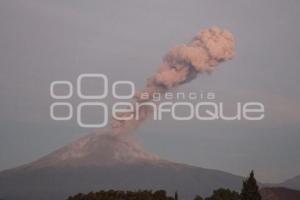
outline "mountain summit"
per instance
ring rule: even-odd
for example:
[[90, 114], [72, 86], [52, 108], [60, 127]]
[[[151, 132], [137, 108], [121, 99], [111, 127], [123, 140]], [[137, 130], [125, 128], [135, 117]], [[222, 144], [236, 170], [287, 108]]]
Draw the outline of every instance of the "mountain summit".
[[151, 162], [160, 161], [159, 157], [144, 150], [144, 149], [134, 138], [127, 136], [121, 136], [112, 134], [108, 131], [99, 133], [100, 132], [93, 133], [81, 138], [74, 142], [69, 144], [58, 150], [36, 161], [22, 167], [29, 168], [34, 168], [32, 169], [47, 167], [67, 167], [100, 166], [109, 166], [119, 164], [132, 164], [136, 162]]

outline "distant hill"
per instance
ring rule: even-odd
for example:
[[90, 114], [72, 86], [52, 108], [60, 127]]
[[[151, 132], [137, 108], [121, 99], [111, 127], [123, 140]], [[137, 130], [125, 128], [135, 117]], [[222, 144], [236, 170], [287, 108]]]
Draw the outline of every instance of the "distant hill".
[[298, 176], [297, 176], [286, 181], [280, 184], [280, 186], [286, 187], [298, 190], [300, 190], [300, 175]]
[[262, 196], [262, 200], [300, 200], [300, 191], [289, 189], [281, 187], [275, 187], [273, 188], [262, 188], [260, 192]]
[[240, 190], [242, 178], [225, 172], [176, 163], [161, 159], [157, 156], [147, 152], [135, 141], [131, 138], [116, 136], [108, 132], [103, 133], [94, 133], [80, 139], [38, 160], [23, 166], [13, 169], [4, 171], [0, 173], [0, 199], [11, 200], [63, 200], [68, 196], [83, 192], [96, 191], [110, 189], [125, 190], [151, 189], [156, 190], [163, 189], [172, 194], [177, 190], [181, 199], [191, 199], [197, 194], [204, 196], [210, 195], [214, 189], [224, 187], [236, 190]]

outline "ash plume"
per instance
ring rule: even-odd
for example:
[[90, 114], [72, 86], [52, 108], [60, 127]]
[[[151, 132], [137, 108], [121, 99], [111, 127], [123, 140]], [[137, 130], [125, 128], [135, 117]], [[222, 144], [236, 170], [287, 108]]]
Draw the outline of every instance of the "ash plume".
[[[135, 102], [151, 102], [154, 93], [158, 93], [162, 94], [171, 89], [195, 79], [199, 73], [211, 73], [216, 67], [218, 63], [231, 59], [232, 59], [235, 53], [235, 43], [233, 35], [229, 31], [221, 29], [217, 27], [212, 27], [208, 29], [200, 32], [188, 43], [176, 46], [169, 51], [164, 58], [163, 61], [156, 74], [148, 79], [145, 89], [141, 92], [136, 93]], [[142, 105], [137, 112], [118, 113], [118, 116], [133, 116], [132, 120], [121, 120], [113, 118], [111, 122], [111, 127], [114, 133], [118, 134], [129, 133], [136, 129], [153, 111], [151, 106], [147, 105]], [[147, 93], [148, 98], [144, 98], [142, 94]], [[138, 114], [138, 120], [135, 116]]]

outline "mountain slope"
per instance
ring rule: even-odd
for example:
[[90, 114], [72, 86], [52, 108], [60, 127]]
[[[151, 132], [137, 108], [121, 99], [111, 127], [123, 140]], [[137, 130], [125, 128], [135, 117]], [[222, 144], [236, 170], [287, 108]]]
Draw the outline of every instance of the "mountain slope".
[[286, 181], [280, 184], [280, 186], [286, 187], [298, 190], [300, 190], [300, 175], [297, 176]]
[[294, 190], [289, 189], [280, 187], [275, 187], [271, 188], [262, 188], [260, 191], [260, 192], [262, 196], [262, 200], [299, 200], [300, 198], [300, 191]]
[[86, 136], [74, 142], [69, 144], [46, 156], [28, 165], [22, 166], [22, 168], [32, 168], [55, 167], [62, 167], [95, 166], [107, 166], [114, 165], [120, 163], [128, 163], [126, 164], [137, 162], [155, 161], [159, 160], [159, 157], [150, 153], [146, 151], [132, 137], [118, 136], [114, 135], [107, 131], [105, 132], [97, 133], [93, 133]]
[[4, 171], [0, 173], [0, 199], [11, 200], [27, 199], [34, 200], [56, 200], [65, 199], [69, 195], [81, 192], [88, 192], [92, 190], [113, 189], [131, 190], [146, 189], [164, 189], [171, 193], [178, 191], [181, 197], [192, 199], [196, 194], [200, 194], [204, 196], [208, 195], [215, 189], [221, 187], [227, 187], [232, 189], [239, 190], [243, 178], [220, 171], [201, 168], [172, 162], [160, 159], [159, 157], [147, 152], [136, 142], [131, 138], [115, 136], [108, 132], [100, 134], [98, 133], [91, 134], [76, 141], [32, 163], [10, 170]]

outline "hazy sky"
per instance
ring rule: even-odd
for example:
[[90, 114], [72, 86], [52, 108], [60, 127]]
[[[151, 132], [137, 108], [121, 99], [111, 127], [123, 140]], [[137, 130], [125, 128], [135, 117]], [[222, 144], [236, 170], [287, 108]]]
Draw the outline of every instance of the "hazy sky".
[[299, 18], [300, 2], [296, 0], [255, 0], [251, 1], [229, 0], [203, 0], [108, 1], [89, 1], [71, 0], [62, 1], [20, 0], [1, 0], [0, 6], [0, 170], [23, 164], [36, 159], [91, 131], [79, 128], [74, 121], [66, 122], [55, 122], [49, 118], [49, 106], [53, 102], [49, 94], [50, 83], [55, 80], [69, 80], [74, 82], [79, 74], [96, 72], [107, 74], [111, 80], [133, 80], [141, 89], [145, 83], [144, 79], [154, 73], [166, 52], [177, 44], [188, 42], [195, 33], [213, 25], [227, 28], [235, 35], [237, 47], [235, 60], [222, 64], [212, 76], [202, 75], [196, 80], [178, 89], [178, 91], [216, 91], [217, 99], [226, 102], [230, 108], [236, 101], [260, 101], [266, 106], [266, 118], [258, 122], [239, 121], [233, 122], [216, 121], [212, 122], [200, 122], [195, 120], [180, 123], [170, 120], [160, 122], [149, 121], [139, 129], [137, 136], [147, 149], [167, 159], [204, 167], [218, 169], [240, 175], [245, 175], [254, 168], [260, 181], [278, 182], [300, 174], [300, 106], [300, 75], [299, 59], [300, 47], [300, 23]]

